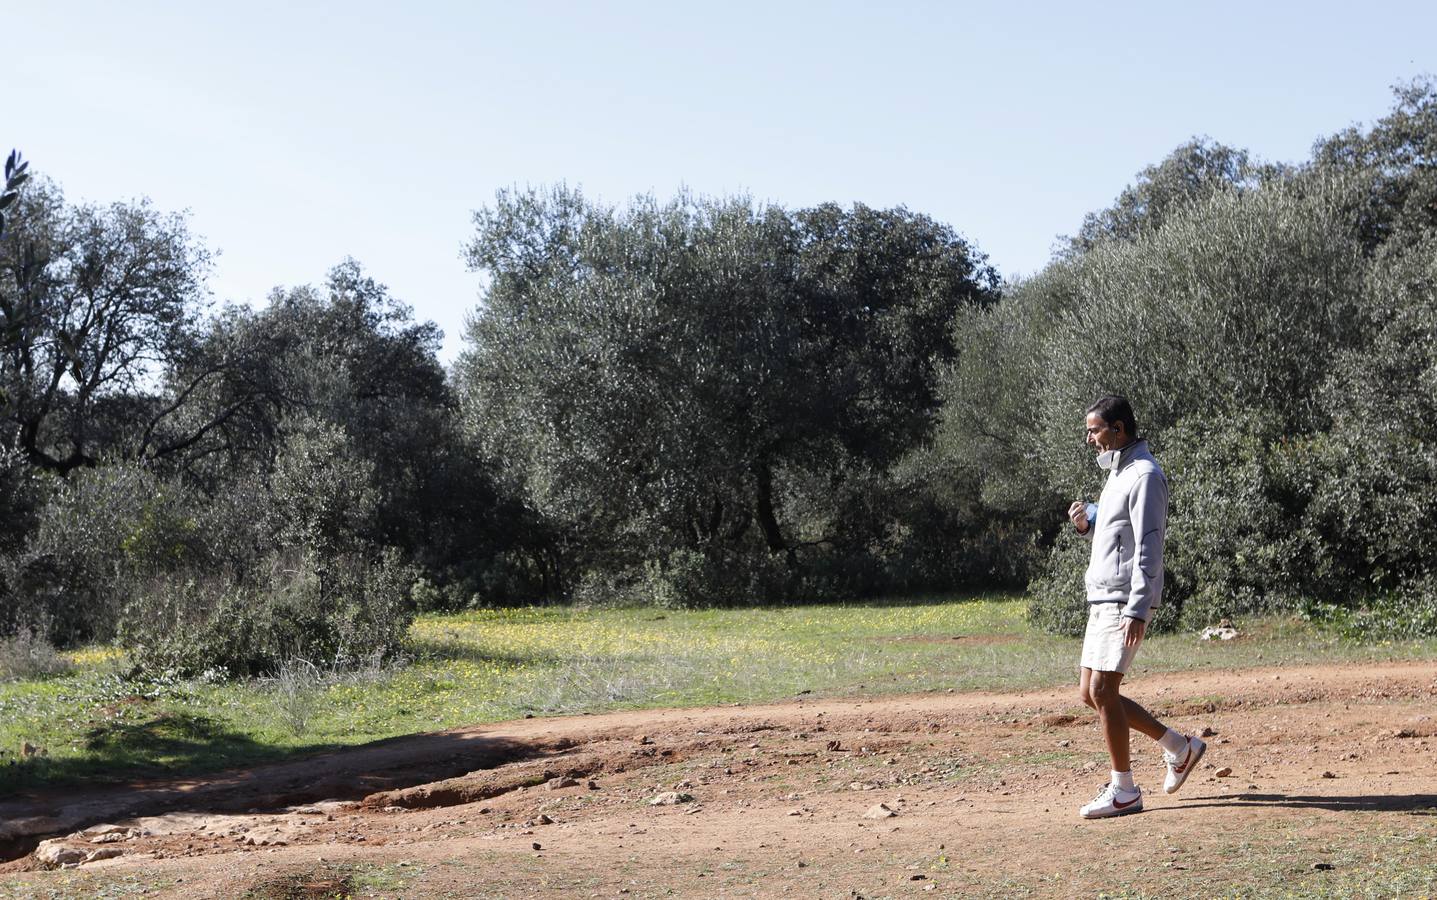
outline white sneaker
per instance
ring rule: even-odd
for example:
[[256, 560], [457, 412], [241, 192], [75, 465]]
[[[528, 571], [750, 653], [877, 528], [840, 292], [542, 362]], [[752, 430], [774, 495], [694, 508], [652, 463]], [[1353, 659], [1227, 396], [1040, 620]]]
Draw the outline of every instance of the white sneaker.
[[1135, 789], [1130, 791], [1121, 789], [1110, 783], [1105, 784], [1094, 800], [1080, 808], [1080, 815], [1084, 818], [1091, 819], [1118, 816], [1139, 812], [1143, 809], [1141, 789]]
[[1177, 756], [1164, 751], [1163, 755], [1166, 766], [1166, 775], [1163, 788], [1165, 793], [1171, 794], [1179, 790], [1205, 753], [1206, 745], [1200, 738], [1193, 736], [1188, 738], [1186, 752]]

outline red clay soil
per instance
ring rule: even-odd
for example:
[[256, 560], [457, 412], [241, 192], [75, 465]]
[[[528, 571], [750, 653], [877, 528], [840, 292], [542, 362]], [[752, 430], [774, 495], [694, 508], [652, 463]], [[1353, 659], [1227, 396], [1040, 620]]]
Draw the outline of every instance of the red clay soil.
[[1300, 892], [1382, 891], [1381, 877], [1437, 879], [1437, 780], [1431, 757], [1437, 726], [1437, 665], [1426, 662], [1153, 675], [1136, 679], [1126, 692], [1182, 731], [1210, 730], [1208, 757], [1178, 795], [1163, 795], [1160, 752], [1135, 734], [1135, 773], [1146, 792], [1144, 813], [1088, 823], [1075, 812], [1108, 777], [1095, 719], [1068, 689], [1009, 694], [930, 694], [523, 720], [398, 739], [325, 756], [206, 779], [14, 799], [0, 804], [0, 835], [18, 856], [41, 835], [62, 835], [0, 868], [0, 896], [147, 895], [173, 897], [509, 897], [810, 896], [814, 897], [1208, 895], [1278, 886]]

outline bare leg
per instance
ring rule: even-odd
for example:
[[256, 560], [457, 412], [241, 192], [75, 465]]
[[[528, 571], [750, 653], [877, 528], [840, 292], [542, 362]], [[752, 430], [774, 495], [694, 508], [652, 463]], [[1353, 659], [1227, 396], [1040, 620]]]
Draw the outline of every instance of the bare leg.
[[1097, 711], [1107, 747], [1112, 761], [1112, 770], [1116, 772], [1126, 772], [1131, 770], [1130, 754], [1129, 723], [1123, 699], [1119, 693], [1122, 673], [1093, 671], [1089, 680], [1089, 694]]
[[1155, 741], [1159, 740], [1167, 733], [1167, 727], [1148, 712], [1145, 708], [1126, 697], [1122, 697], [1121, 700], [1130, 729], [1138, 731]]
[[1166, 734], [1167, 728], [1143, 707], [1118, 692], [1123, 677], [1122, 673], [1095, 671], [1082, 667], [1079, 687], [1080, 697], [1086, 704], [1098, 711], [1100, 722], [1111, 758], [1113, 771], [1129, 771], [1131, 766], [1129, 730], [1137, 730], [1157, 742]]

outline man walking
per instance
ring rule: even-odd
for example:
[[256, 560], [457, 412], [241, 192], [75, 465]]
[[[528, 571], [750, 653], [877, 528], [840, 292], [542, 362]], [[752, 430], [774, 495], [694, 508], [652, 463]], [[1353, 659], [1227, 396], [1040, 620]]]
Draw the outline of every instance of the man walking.
[[1098, 450], [1097, 464], [1109, 473], [1096, 505], [1075, 500], [1067, 513], [1076, 530], [1093, 541], [1091, 556], [1085, 578], [1089, 612], [1080, 665], [1079, 693], [1083, 702], [1097, 711], [1111, 760], [1111, 779], [1079, 813], [1085, 818], [1103, 818], [1142, 811], [1142, 794], [1131, 773], [1129, 728], [1141, 732], [1161, 744], [1167, 769], [1163, 791], [1173, 793], [1179, 789], [1207, 750], [1200, 737], [1186, 737], [1160, 723], [1144, 708], [1119, 694], [1119, 688], [1143, 637], [1151, 611], [1160, 604], [1163, 584], [1163, 551], [1168, 501], [1167, 479], [1137, 432], [1136, 420], [1127, 398], [1106, 395], [1088, 408], [1086, 418], [1086, 442]]

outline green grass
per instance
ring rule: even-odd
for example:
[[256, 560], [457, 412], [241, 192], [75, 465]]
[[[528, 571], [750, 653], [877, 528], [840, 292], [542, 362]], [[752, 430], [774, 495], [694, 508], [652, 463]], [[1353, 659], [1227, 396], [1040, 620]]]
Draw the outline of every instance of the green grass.
[[[1021, 597], [982, 597], [772, 609], [699, 611], [601, 610], [541, 607], [422, 616], [411, 629], [412, 663], [401, 668], [328, 677], [215, 684], [178, 679], [127, 680], [119, 653], [101, 647], [71, 655], [68, 672], [0, 684], [0, 792], [36, 785], [212, 771], [410, 733], [525, 716], [627, 708], [765, 701], [798, 695], [839, 696], [936, 690], [1016, 690], [1071, 682], [1079, 643], [1034, 632], [1024, 622]], [[1437, 640], [1359, 644], [1295, 621], [1249, 622], [1242, 640], [1205, 643], [1188, 634], [1154, 637], [1143, 649], [1138, 672], [1437, 656]], [[45, 755], [21, 759], [18, 751], [25, 740], [44, 749]]]

